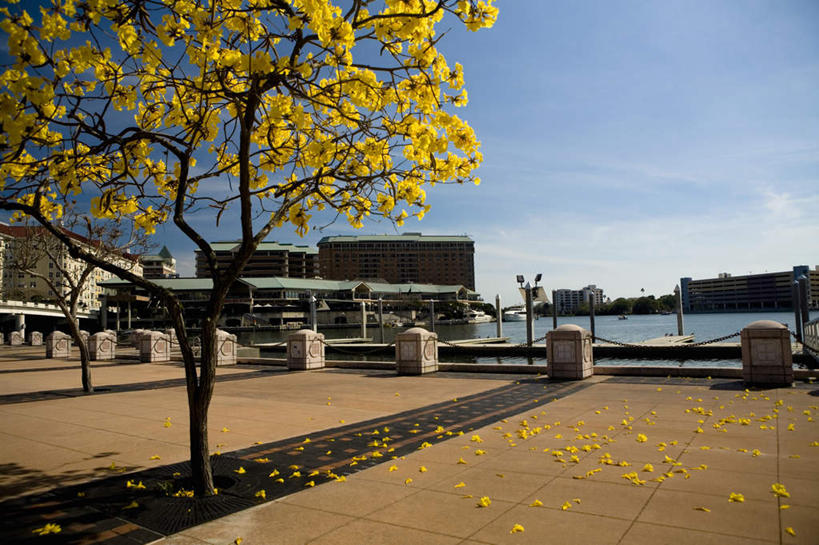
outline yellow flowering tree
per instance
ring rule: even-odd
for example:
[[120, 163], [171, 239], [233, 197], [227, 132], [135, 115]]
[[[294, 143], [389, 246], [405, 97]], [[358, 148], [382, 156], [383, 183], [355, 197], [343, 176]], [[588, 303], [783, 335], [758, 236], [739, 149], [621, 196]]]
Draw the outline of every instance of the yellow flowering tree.
[[[360, 228], [368, 215], [382, 216], [400, 225], [411, 215], [420, 219], [427, 211], [426, 190], [438, 183], [479, 183], [473, 173], [482, 159], [473, 129], [453, 111], [467, 102], [461, 65], [451, 66], [438, 50], [440, 21], [459, 22], [472, 31], [493, 25], [498, 12], [490, 0], [345, 0], [336, 5], [330, 0], [51, 0], [51, 5], [30, 14], [13, 0], [0, 13], [11, 62], [0, 77], [0, 179], [3, 183], [0, 207], [34, 218], [60, 237], [56, 222], [68, 202], [84, 203], [90, 216], [116, 223], [126, 222], [150, 235], [160, 223], [172, 221], [201, 251], [210, 268], [214, 286], [202, 325], [202, 364], [198, 371], [184, 326], [183, 310], [173, 293], [84, 251], [64, 235], [61, 239], [71, 253], [148, 290], [165, 304], [179, 337], [185, 364], [190, 410], [191, 463], [197, 495], [213, 493], [207, 446], [207, 414], [214, 383], [216, 322], [230, 287], [255, 249], [271, 230], [288, 224], [303, 236], [316, 215], [339, 217]], [[221, 269], [210, 246], [190, 222], [191, 213], [212, 210], [215, 223], [233, 218], [241, 228], [241, 241], [235, 262]]]

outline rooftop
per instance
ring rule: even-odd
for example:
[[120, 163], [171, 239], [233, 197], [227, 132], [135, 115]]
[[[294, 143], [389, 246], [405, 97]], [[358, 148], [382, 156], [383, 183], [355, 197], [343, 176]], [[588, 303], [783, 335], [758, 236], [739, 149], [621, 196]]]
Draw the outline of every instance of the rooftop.
[[[305, 245], [296, 245], [289, 243], [281, 243], [273, 241], [264, 241], [259, 244], [256, 251], [284, 251], [298, 253], [317, 254], [318, 250], [313, 247]], [[218, 241], [209, 243], [213, 250], [218, 252], [231, 251], [237, 251], [241, 241]], [[202, 250], [196, 249], [197, 254]]]
[[318, 245], [333, 243], [374, 242], [475, 242], [467, 235], [457, 236], [423, 235], [420, 233], [406, 233], [399, 235], [373, 235], [351, 236], [327, 236], [319, 240]]

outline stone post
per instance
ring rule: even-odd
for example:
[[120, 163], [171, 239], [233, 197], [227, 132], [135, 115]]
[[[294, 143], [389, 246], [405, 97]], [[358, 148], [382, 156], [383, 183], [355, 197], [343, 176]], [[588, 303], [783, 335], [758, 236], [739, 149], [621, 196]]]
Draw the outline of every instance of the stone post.
[[363, 301], [360, 302], [361, 322], [361, 338], [366, 340], [367, 336], [367, 320], [366, 303]]
[[24, 344], [24, 337], [22, 331], [12, 331], [9, 336], [9, 344], [12, 346], [18, 346]]
[[547, 373], [550, 378], [557, 379], [569, 379], [578, 380], [593, 376], [593, 363], [592, 340], [591, 332], [577, 325], [571, 324], [564, 324], [547, 333]]
[[495, 300], [496, 316], [496, 335], [499, 339], [503, 336], [502, 315], [501, 297], [498, 293]]
[[289, 370], [307, 370], [324, 368], [325, 364], [325, 354], [324, 335], [313, 331], [309, 329], [302, 329], [288, 336], [287, 341], [287, 364]]
[[111, 360], [115, 359], [116, 351], [116, 336], [105, 331], [92, 334], [88, 340], [88, 348], [91, 361], [107, 360]]
[[43, 336], [41, 332], [35, 331], [30, 332], [30, 342], [31, 346], [43, 346]]
[[2, 333], [0, 333], [0, 345], [4, 344], [5, 343], [4, 334]]
[[379, 342], [383, 344], [384, 342], [384, 333], [383, 310], [383, 302], [382, 297], [378, 297], [378, 313], [379, 337]]
[[396, 362], [397, 371], [399, 375], [419, 375], [438, 371], [438, 359], [437, 334], [415, 326], [395, 336]]
[[741, 330], [741, 343], [743, 370], [743, 380], [749, 384], [768, 384], [789, 385], [793, 383], [793, 366], [791, 345], [789, 331], [783, 324], [769, 320], [759, 320], [751, 323]]
[[70, 356], [71, 346], [71, 339], [69, 335], [59, 331], [54, 331], [47, 336], [46, 341], [46, 358], [67, 358]]
[[592, 338], [596, 337], [595, 336], [595, 298], [594, 293], [589, 293], [589, 309], [590, 327]]
[[217, 329], [216, 334], [216, 366], [233, 365], [237, 364], [237, 339], [236, 335], [231, 334], [225, 331]]
[[166, 334], [155, 331], [147, 331], [139, 336], [139, 344], [140, 362], [165, 362], [170, 360], [170, 339]]

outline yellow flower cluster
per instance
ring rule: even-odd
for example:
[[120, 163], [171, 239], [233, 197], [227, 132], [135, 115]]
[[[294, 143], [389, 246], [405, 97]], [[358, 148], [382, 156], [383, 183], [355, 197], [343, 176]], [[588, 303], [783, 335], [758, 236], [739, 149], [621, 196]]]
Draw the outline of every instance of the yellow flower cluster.
[[[137, 13], [117, 0], [53, 0], [33, 15], [20, 5], [0, 9], [0, 27], [5, 33], [12, 62], [0, 76], [0, 177], [18, 198], [33, 202], [34, 186], [39, 186], [40, 204], [44, 215], [58, 216], [60, 199], [85, 193], [91, 197], [91, 215], [129, 223], [149, 234], [177, 207], [194, 205], [202, 182], [209, 181], [224, 206], [229, 206], [237, 187], [254, 195], [274, 226], [289, 222], [301, 236], [308, 232], [315, 212], [331, 208], [357, 228], [373, 213], [402, 224], [411, 214], [421, 220], [428, 211], [425, 187], [448, 182], [480, 182], [473, 173], [483, 160], [473, 128], [447, 108], [466, 105], [463, 68], [457, 63], [452, 67], [437, 49], [436, 25], [448, 14], [461, 20], [470, 31], [492, 26], [498, 14], [491, 0], [386, 0], [376, 13], [356, 4], [352, 11], [327, 0], [290, 0], [286, 9], [273, 0], [167, 0], [150, 13]], [[360, 60], [375, 48], [383, 50], [382, 64], [370, 66]], [[197, 159], [208, 163], [194, 173]]]

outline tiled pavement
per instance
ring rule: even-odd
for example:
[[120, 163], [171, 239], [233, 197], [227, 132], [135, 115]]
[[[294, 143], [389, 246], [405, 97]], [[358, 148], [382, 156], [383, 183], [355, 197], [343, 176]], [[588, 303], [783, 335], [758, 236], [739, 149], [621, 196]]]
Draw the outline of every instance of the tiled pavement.
[[[222, 450], [217, 472], [228, 477], [224, 498], [238, 503], [239, 512], [180, 531], [162, 540], [168, 544], [287, 543], [815, 543], [819, 521], [819, 437], [815, 422], [818, 388], [805, 382], [793, 388], [745, 391], [739, 382], [724, 380], [594, 378], [581, 384], [497, 377], [481, 380], [465, 375], [398, 377], [386, 372], [334, 371], [306, 373], [271, 373], [217, 385], [211, 420], [212, 448]], [[0, 406], [0, 463], [7, 468], [0, 490], [13, 495], [112, 474], [109, 464], [129, 471], [148, 467], [171, 476], [185, 456], [184, 388], [167, 388]], [[114, 473], [109, 488], [96, 483], [57, 488], [56, 498], [85, 491], [86, 508], [95, 498], [92, 490], [108, 490], [111, 500], [90, 509], [108, 514], [106, 526], [87, 518], [64, 526], [62, 533], [33, 540], [64, 542], [77, 530], [87, 542], [146, 542], [157, 536], [139, 526], [144, 523], [163, 533], [173, 530], [174, 510], [166, 506], [163, 517], [141, 520], [152, 494], [124, 486], [135, 475]], [[26, 520], [18, 512], [3, 529], [20, 538], [60, 516]], [[132, 381], [168, 380], [172, 367], [127, 365]], [[65, 371], [40, 371], [31, 380], [33, 391], [70, 386], [57, 379]], [[99, 380], [121, 381], [116, 368], [94, 370]], [[201, 503], [172, 498], [179, 514]], [[56, 458], [77, 458], [68, 465], [82, 470], [71, 474]], [[774, 495], [771, 486], [781, 482], [788, 497]], [[743, 494], [743, 502], [729, 502], [731, 493]], [[488, 507], [477, 507], [482, 496], [490, 499]], [[38, 516], [55, 508], [41, 504]], [[255, 373], [235, 367], [227, 373]], [[0, 362], [0, 373], [14, 364]], [[157, 481], [144, 477], [149, 490]], [[162, 425], [171, 415], [172, 427]], [[525, 531], [510, 533], [519, 524]]]

